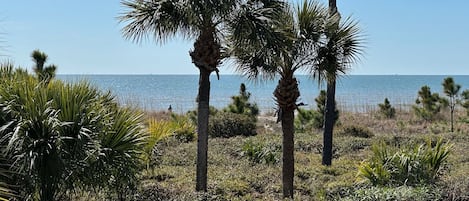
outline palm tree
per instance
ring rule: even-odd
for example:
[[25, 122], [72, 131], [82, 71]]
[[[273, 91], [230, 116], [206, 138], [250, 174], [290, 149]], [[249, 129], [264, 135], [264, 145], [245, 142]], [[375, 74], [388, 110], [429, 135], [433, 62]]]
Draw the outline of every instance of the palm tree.
[[277, 0], [226, 0], [210, 1], [188, 0], [133, 0], [121, 2], [128, 10], [119, 17], [120, 22], [129, 22], [123, 27], [122, 31], [125, 38], [138, 42], [151, 36], [159, 43], [163, 43], [169, 39], [179, 35], [188, 39], [196, 39], [193, 48], [189, 53], [192, 62], [199, 71], [199, 86], [197, 100], [198, 104], [197, 121], [198, 145], [197, 154], [196, 191], [207, 191], [207, 161], [208, 139], [209, 102], [210, 92], [210, 76], [212, 72], [217, 73], [218, 79], [218, 67], [224, 57], [222, 49], [222, 45], [225, 41], [227, 32], [237, 19], [235, 14], [240, 10], [246, 11], [245, 16], [247, 16], [248, 23], [257, 23], [261, 20], [269, 21], [269, 14], [276, 4]]
[[326, 94], [327, 94], [326, 101], [325, 120], [324, 124], [323, 151], [323, 156], [322, 165], [331, 165], [332, 159], [332, 145], [333, 137], [332, 135], [335, 122], [335, 97], [336, 81], [340, 74], [345, 74], [348, 68], [359, 59], [363, 51], [362, 42], [363, 44], [363, 37], [357, 23], [350, 18], [342, 21], [340, 15], [335, 6], [336, 2], [333, 0], [329, 2], [329, 14], [326, 19], [324, 24], [323, 31], [324, 36], [316, 49], [317, 52], [310, 69], [310, 74], [312, 74], [313, 78], [317, 78], [320, 84], [324, 79], [327, 85]]
[[57, 67], [53, 65], [44, 66], [47, 61], [48, 56], [45, 53], [38, 50], [34, 50], [31, 55], [32, 58], [35, 63], [35, 65], [33, 69], [37, 75], [40, 81], [42, 81], [46, 83], [49, 83], [51, 79], [55, 78], [55, 74]]
[[[278, 18], [277, 22], [268, 23], [261, 27], [255, 27], [248, 23], [241, 17], [236, 27], [241, 27], [237, 30], [233, 31], [231, 50], [237, 64], [237, 70], [249, 78], [254, 79], [259, 78], [268, 79], [272, 79], [277, 76], [280, 77], [278, 84], [274, 92], [274, 96], [278, 107], [278, 121], [281, 122], [283, 135], [283, 164], [282, 173], [283, 193], [284, 197], [293, 197], [294, 159], [294, 112], [298, 107], [297, 101], [300, 95], [298, 84], [299, 84], [294, 74], [311, 61], [314, 56], [313, 51], [320, 38], [320, 29], [325, 11], [317, 2], [310, 2], [305, 0], [302, 5], [297, 6], [295, 9], [286, 6], [283, 12], [277, 16]], [[262, 32], [252, 31], [262, 29]]]

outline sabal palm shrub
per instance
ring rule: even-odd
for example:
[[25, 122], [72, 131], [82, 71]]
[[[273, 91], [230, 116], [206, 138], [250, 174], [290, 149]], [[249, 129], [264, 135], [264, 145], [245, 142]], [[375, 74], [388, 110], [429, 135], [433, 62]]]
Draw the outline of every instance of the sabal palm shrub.
[[171, 114], [171, 121], [174, 128], [174, 134], [176, 138], [177, 139], [181, 142], [190, 142], [194, 140], [197, 136], [196, 131], [196, 126], [191, 120], [189, 116], [185, 115], [183, 115], [173, 114], [175, 113]]
[[[20, 176], [16, 180], [22, 198], [34, 200], [59, 200], [68, 191], [76, 187], [109, 190], [116, 192], [124, 192], [120, 189], [130, 187], [136, 171], [140, 166], [139, 157], [145, 141], [145, 135], [142, 128], [142, 114], [131, 109], [119, 107], [113, 97], [108, 93], [103, 93], [86, 83], [68, 84], [52, 79], [48, 85], [42, 85], [38, 79], [20, 70], [14, 71], [2, 68], [2, 80], [0, 84], [0, 108], [2, 112], [2, 124], [0, 128], [2, 143], [6, 144], [5, 155], [9, 159], [14, 160], [12, 169], [18, 172]], [[122, 188], [108, 188], [110, 184], [115, 184]]]
[[391, 186], [412, 185], [425, 184], [434, 183], [438, 178], [451, 150], [451, 145], [447, 143], [443, 143], [443, 139], [439, 139], [434, 145], [430, 139], [427, 143], [418, 145], [408, 149], [397, 150], [389, 147], [385, 143], [375, 144], [372, 148], [373, 154], [370, 160], [362, 163], [359, 167], [359, 176], [374, 185], [387, 185]]
[[[17, 173], [10, 170], [11, 164], [11, 160], [6, 159], [2, 152], [1, 154], [0, 152], [0, 201], [6, 201], [16, 196], [12, 180], [12, 176]], [[0, 147], [1, 150], [5, 150], [5, 148], [3, 144]]]
[[148, 168], [152, 159], [158, 158], [160, 150], [158, 148], [158, 144], [163, 142], [171, 137], [175, 138], [181, 142], [189, 142], [193, 141], [196, 137], [196, 127], [193, 122], [190, 118], [190, 115], [179, 115], [172, 113], [169, 120], [157, 120], [152, 118], [148, 120], [148, 131], [149, 135], [146, 141], [143, 157], [146, 163]]

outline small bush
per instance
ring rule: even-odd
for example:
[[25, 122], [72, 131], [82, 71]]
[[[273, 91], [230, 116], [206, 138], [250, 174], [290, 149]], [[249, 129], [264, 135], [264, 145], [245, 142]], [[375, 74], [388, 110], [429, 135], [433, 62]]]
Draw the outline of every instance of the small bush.
[[[186, 115], [192, 122], [192, 123], [196, 125], [197, 124], [197, 120], [198, 112], [197, 110], [191, 110], [187, 112]], [[215, 116], [219, 111], [218, 109], [212, 106], [209, 106], [209, 113], [210, 117]]]
[[298, 113], [295, 119], [295, 130], [299, 132], [304, 132], [310, 130], [314, 128], [319, 129], [323, 127], [324, 119], [323, 117], [324, 115], [315, 110], [309, 110], [298, 108]]
[[255, 120], [256, 120], [256, 118], [259, 113], [259, 109], [256, 103], [251, 103], [249, 99], [250, 99], [251, 93], [246, 91], [246, 87], [244, 83], [241, 83], [240, 88], [239, 95], [237, 96], [233, 96], [231, 97], [232, 101], [232, 103], [227, 106], [227, 107], [223, 109], [224, 112], [228, 112], [247, 115], [251, 117]]
[[429, 86], [423, 86], [419, 92], [418, 93], [418, 98], [416, 99], [416, 103], [417, 104], [412, 107], [416, 115], [424, 120], [429, 121], [436, 119], [442, 108], [448, 106], [448, 102], [449, 101], [444, 98], [440, 97], [438, 93], [432, 93]]
[[214, 137], [224, 137], [229, 138], [227, 137], [242, 136], [251, 136], [256, 135], [256, 124], [254, 120], [250, 117], [246, 115], [226, 112], [219, 112], [209, 120], [209, 136]]
[[378, 104], [379, 108], [379, 111], [384, 117], [389, 118], [394, 118], [395, 116], [396, 111], [394, 107], [392, 107], [388, 99], [386, 97], [383, 104]]
[[416, 146], [411, 149], [406, 149], [395, 151], [386, 146], [384, 143], [374, 145], [372, 149], [373, 155], [370, 161], [363, 162], [359, 167], [359, 175], [369, 181], [374, 185], [414, 185], [432, 183], [436, 180], [439, 175], [440, 171], [448, 157], [451, 145], [443, 143], [441, 139], [435, 143], [429, 140], [427, 143]]
[[262, 144], [257, 144], [251, 141], [247, 141], [243, 146], [242, 151], [242, 156], [246, 157], [251, 161], [255, 163], [275, 164], [279, 161], [278, 158], [278, 150], [275, 146], [271, 145], [266, 146]]
[[[326, 104], [327, 94], [325, 90], [321, 90], [319, 94], [315, 99], [316, 104], [317, 106], [317, 110], [316, 110], [320, 115], [317, 116], [315, 120], [318, 123], [317, 128], [322, 128], [324, 125]], [[334, 102], [334, 109], [335, 107], [334, 114], [334, 121], [336, 124], [339, 117], [339, 112], [337, 108], [337, 104], [338, 103]]]
[[340, 130], [337, 133], [338, 136], [349, 136], [365, 138], [370, 138], [374, 136], [374, 134], [367, 128], [359, 126], [353, 125], [349, 125], [351, 126], [346, 126], [344, 127]]
[[188, 116], [173, 114], [175, 113], [171, 114], [171, 120], [172, 126], [174, 129], [174, 137], [180, 141], [181, 142], [189, 142], [193, 141], [196, 137], [196, 127], [192, 122]]

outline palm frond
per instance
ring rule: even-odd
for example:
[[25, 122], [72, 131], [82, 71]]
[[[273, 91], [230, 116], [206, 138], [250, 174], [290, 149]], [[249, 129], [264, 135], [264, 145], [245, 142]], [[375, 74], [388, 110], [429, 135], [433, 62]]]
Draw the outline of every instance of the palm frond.
[[294, 63], [294, 67], [299, 69], [304, 67], [310, 65], [311, 62], [317, 55], [316, 51], [320, 42], [322, 38], [322, 31], [324, 28], [324, 24], [326, 13], [327, 13], [325, 7], [316, 1], [312, 1], [304, 0], [302, 4], [301, 3], [297, 5], [295, 10], [292, 10], [292, 15], [294, 15], [295, 34], [297, 39], [294, 46], [293, 50]]
[[342, 46], [342, 54], [341, 63], [346, 66], [349, 66], [354, 63], [360, 61], [361, 57], [364, 52], [364, 48], [363, 43], [364, 45], [365, 40], [364, 36], [358, 24], [358, 21], [354, 20], [350, 17], [347, 17], [344, 21], [340, 23], [339, 27], [338, 36], [340, 36], [338, 41]]
[[193, 22], [190, 15], [191, 15], [190, 10], [187, 10], [186, 6], [187, 1], [181, 0], [134, 0], [130, 1], [124, 0], [121, 4], [128, 10], [121, 14], [118, 18], [121, 23], [127, 23], [121, 30], [124, 37], [135, 42], [140, 42], [146, 39], [150, 36], [158, 42], [163, 43], [169, 39], [177, 35], [178, 33], [185, 37], [192, 37], [196, 32], [191, 27]]
[[[141, 113], [119, 108], [113, 96], [108, 93], [103, 93], [92, 87], [87, 83], [67, 84], [55, 79], [45, 87], [37, 79], [21, 70], [15, 71], [7, 67], [0, 70], [2, 78], [0, 82], [0, 146], [6, 146], [0, 154], [4, 154], [11, 158], [11, 169], [19, 173], [18, 188], [19, 194], [30, 195], [39, 199], [50, 200], [59, 193], [67, 192], [77, 186], [90, 188], [107, 185], [111, 175], [115, 179], [126, 180], [134, 175], [138, 165], [140, 153], [143, 148], [144, 136], [141, 131]], [[125, 169], [128, 174], [121, 176], [118, 172]], [[0, 188], [0, 198], [4, 195]], [[3, 173], [0, 165], [0, 178]], [[106, 170], [114, 170], [108, 174]]]
[[336, 80], [338, 76], [347, 72], [351, 65], [359, 61], [363, 53], [364, 49], [363, 44], [365, 40], [357, 21], [356, 21], [349, 17], [342, 21], [339, 14], [327, 16], [324, 26], [323, 33], [323, 37], [321, 40], [317, 49], [317, 56], [312, 61], [309, 69], [310, 75], [311, 75], [320, 82], [324, 79], [330, 81]]
[[204, 1], [196, 0], [186, 0], [185, 5], [187, 9], [187, 13], [191, 22], [191, 24], [196, 26], [200, 28], [210, 24], [214, 24], [216, 25], [221, 24], [227, 21], [231, 14], [237, 7], [240, 4], [241, 0], [208, 0]]
[[240, 9], [233, 16], [234, 21], [230, 22], [231, 31], [229, 48], [237, 65], [237, 71], [244, 73], [249, 78], [254, 78], [261, 76], [268, 79], [274, 77], [278, 70], [278, 67], [288, 53], [288, 46], [292, 43], [292, 39], [286, 30], [292, 30], [287, 22], [286, 18], [281, 18], [288, 16], [284, 13], [286, 10], [286, 5], [278, 1], [268, 1], [264, 4], [260, 1], [249, 1], [247, 4], [241, 5]]
[[323, 30], [324, 18], [326, 14], [326, 10], [323, 5], [315, 1], [310, 1], [304, 0], [302, 6], [298, 5], [296, 9], [296, 19], [297, 29], [299, 36], [297, 38], [305, 40], [311, 40], [315, 42], [321, 38], [321, 30]]

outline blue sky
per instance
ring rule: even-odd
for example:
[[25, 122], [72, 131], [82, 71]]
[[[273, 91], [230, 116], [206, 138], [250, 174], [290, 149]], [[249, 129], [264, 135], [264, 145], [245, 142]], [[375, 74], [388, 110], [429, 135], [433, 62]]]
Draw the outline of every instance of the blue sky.
[[[122, 38], [120, 30], [123, 24], [119, 24], [116, 18], [124, 10], [118, 0], [85, 0], [75, 1], [53, 0], [1, 0], [0, 5], [0, 36], [3, 55], [0, 60], [9, 60], [24, 68], [31, 69], [32, 65], [30, 54], [34, 49], [40, 49], [49, 55], [49, 62], [58, 65], [58, 74], [198, 74], [197, 69], [192, 65], [188, 54], [193, 42], [176, 39], [162, 45], [150, 40], [140, 44], [136, 44]], [[469, 0], [438, 1], [434, 0], [394, 0], [388, 1], [366, 0], [337, 0], [339, 10], [343, 16], [351, 15], [358, 20], [367, 37], [366, 52], [362, 61], [353, 67], [349, 74], [437, 74], [448, 75], [469, 74], [469, 65], [467, 61], [469, 54]], [[234, 73], [231, 66], [221, 66], [221, 72], [225, 74]], [[327, 0], [321, 0], [325, 5]]]

